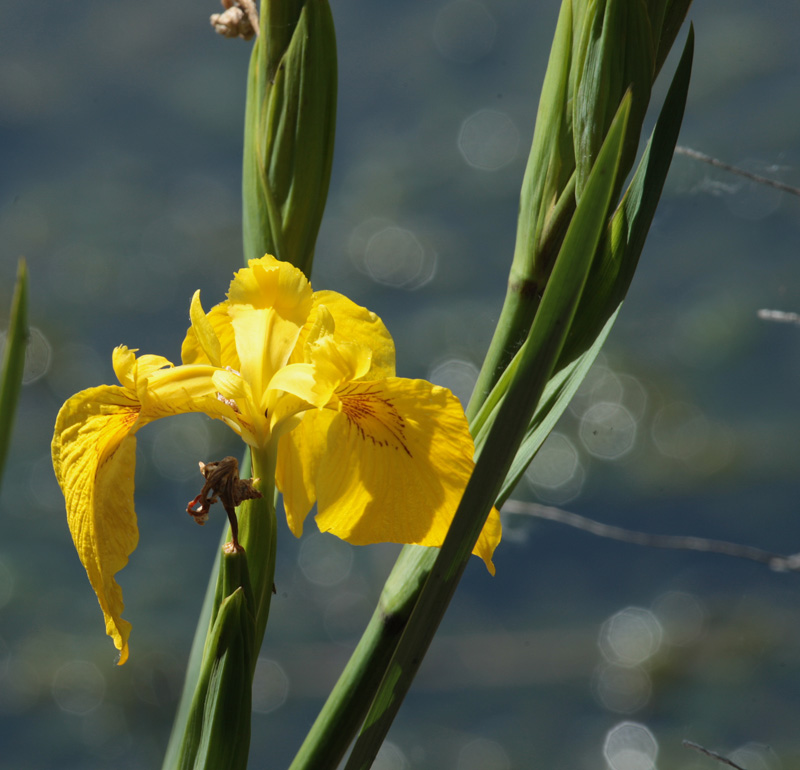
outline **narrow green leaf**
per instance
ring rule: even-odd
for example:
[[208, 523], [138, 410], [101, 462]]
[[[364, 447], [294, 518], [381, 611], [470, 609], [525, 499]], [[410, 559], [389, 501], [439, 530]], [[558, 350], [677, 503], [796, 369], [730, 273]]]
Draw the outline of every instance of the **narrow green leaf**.
[[566, 108], [572, 43], [572, 3], [566, 0], [562, 4], [540, 97], [533, 139], [521, 189], [515, 251], [510, 271], [506, 298], [467, 413], [470, 418], [479, 407], [525, 338], [537, 309], [551, 265], [544, 267], [535, 263], [539, 243], [555, 202], [561, 196], [575, 165], [572, 149], [572, 136]]
[[409, 688], [450, 601], [488, 513], [500, 491], [501, 486], [562, 347], [585, 284], [592, 258], [602, 233], [616, 180], [630, 106], [630, 96], [625, 96], [585, 188], [584, 197], [574, 216], [529, 335], [521, 350], [518, 371], [505, 396], [483, 447], [478, 450], [476, 466], [448, 533], [384, 677], [345, 770], [365, 770], [370, 767]]
[[660, 71], [683, 24], [693, 0], [665, 0], [665, 6], [663, 20], [661, 24], [658, 49], [656, 56], [656, 74]]
[[616, 311], [606, 323], [592, 346], [567, 366], [559, 370], [548, 382], [533, 419], [507, 474], [496, 503], [499, 508], [513, 491], [520, 478], [562, 415], [596, 359], [616, 319]]
[[27, 270], [25, 260], [21, 259], [18, 266], [17, 279], [11, 307], [9, 326], [5, 336], [5, 349], [3, 359], [2, 380], [0, 384], [0, 480], [1, 482], [13, 430], [14, 421], [22, 383], [29, 332], [27, 324]]
[[569, 341], [562, 352], [555, 374], [550, 380], [524, 440], [510, 469], [497, 505], [505, 501], [565, 409], [593, 363], [612, 327], [629, 287], [657, 206], [672, 159], [682, 120], [691, 75], [694, 33], [691, 26], [683, 53], [652, 135], [632, 181], [609, 226], [597, 259], [588, 280], [592, 290], [582, 297]]
[[288, 770], [328, 770], [339, 765], [354, 735], [362, 725], [399, 639], [437, 555], [438, 549], [410, 545], [404, 547], [383, 589], [379, 603], [355, 650]]
[[633, 179], [614, 215], [605, 236], [600, 253], [593, 266], [589, 281], [592, 289], [582, 298], [580, 312], [581, 323], [575, 326], [562, 354], [559, 368], [566, 365], [591, 346], [608, 319], [616, 310], [624, 298], [630, 285], [652, 221], [670, 165], [681, 124], [691, 75], [694, 35], [691, 27], [683, 52], [655, 127]]

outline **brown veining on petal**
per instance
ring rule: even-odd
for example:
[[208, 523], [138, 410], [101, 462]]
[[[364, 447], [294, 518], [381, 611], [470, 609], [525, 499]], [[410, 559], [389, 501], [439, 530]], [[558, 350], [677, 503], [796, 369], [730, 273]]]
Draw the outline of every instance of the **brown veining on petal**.
[[406, 440], [406, 422], [395, 406], [391, 398], [384, 396], [377, 387], [362, 389], [364, 387], [351, 384], [337, 393], [342, 405], [342, 412], [364, 441], [369, 440], [374, 446], [391, 448], [404, 451], [408, 456], [412, 456]]

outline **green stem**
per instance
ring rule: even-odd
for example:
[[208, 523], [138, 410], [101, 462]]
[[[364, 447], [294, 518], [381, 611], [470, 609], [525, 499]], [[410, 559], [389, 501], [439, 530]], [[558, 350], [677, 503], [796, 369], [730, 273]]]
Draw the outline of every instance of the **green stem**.
[[261, 499], [245, 501], [237, 510], [239, 525], [239, 541], [245, 553], [230, 554], [224, 546], [230, 535], [227, 526], [207, 591], [191, 652], [184, 688], [163, 765], [163, 770], [217, 768], [219, 756], [224, 755], [229, 768], [243, 768], [246, 764], [250, 722], [250, 693], [255, 666], [267, 623], [273, 587], [276, 544], [275, 488], [274, 483], [276, 456], [271, 447], [265, 450], [251, 450], [251, 458], [242, 463], [242, 475], [247, 476], [251, 462], [253, 473], [259, 480], [254, 486], [264, 495]]
[[275, 507], [276, 493], [274, 484], [277, 455], [277, 446], [262, 450], [251, 448], [252, 475], [259, 480], [254, 486], [264, 495], [262, 500], [245, 502], [239, 509], [239, 540], [247, 555], [248, 568], [253, 592], [255, 612], [255, 627], [254, 648], [257, 654], [260, 649], [267, 623], [274, 584], [277, 527]]
[[352, 738], [361, 726], [376, 691], [439, 550], [407, 545], [402, 551], [383, 589], [379, 603], [354, 652], [290, 766], [290, 770], [327, 770], [338, 765], [343, 757]]
[[6, 335], [2, 374], [0, 381], [0, 479], [1, 479], [11, 439], [15, 415], [22, 383], [27, 345], [29, 334], [27, 323], [27, 270], [25, 260], [21, 259], [18, 266], [17, 281], [12, 303], [9, 326]]

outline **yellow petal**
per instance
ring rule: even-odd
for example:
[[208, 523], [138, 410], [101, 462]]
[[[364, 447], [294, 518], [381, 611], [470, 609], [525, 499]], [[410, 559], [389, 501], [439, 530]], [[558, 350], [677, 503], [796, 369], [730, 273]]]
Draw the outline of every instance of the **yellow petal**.
[[240, 365], [239, 372], [250, 384], [254, 393], [262, 398], [261, 409], [266, 409], [267, 387], [272, 378], [287, 362], [296, 345], [300, 332], [305, 324], [312, 305], [310, 285], [302, 272], [287, 263], [278, 261], [271, 257], [265, 257], [259, 260], [249, 260], [249, 267], [236, 272], [229, 293], [229, 313], [233, 326]]
[[306, 345], [307, 363], [291, 363], [280, 369], [273, 377], [268, 386], [268, 390], [280, 390], [294, 395], [311, 405], [320, 408], [326, 406], [331, 400], [336, 390], [349, 382], [362, 376], [370, 367], [370, 353], [368, 349], [359, 345], [335, 342], [333, 335], [328, 335]]
[[106, 631], [120, 652], [119, 665], [127, 661], [130, 624], [121, 618], [124, 606], [120, 588], [113, 576], [125, 566], [138, 541], [138, 531], [133, 503], [136, 440], [133, 434], [138, 425], [139, 404], [130, 391], [116, 386], [102, 386], [83, 391], [67, 401], [59, 412], [52, 447], [53, 461], [57, 479], [65, 496], [69, 528], [75, 545], [105, 617]]
[[182, 365], [173, 368], [157, 370], [144, 379], [140, 376], [137, 381], [137, 392], [141, 407], [140, 425], [168, 416], [189, 413], [203, 413], [213, 418], [237, 422], [239, 415], [239, 405], [234, 406], [219, 399], [219, 390], [215, 382], [215, 376], [220, 373], [229, 373], [209, 365]]
[[[315, 422], [305, 420], [286, 438], [295, 444], [296, 461], [319, 464], [314, 477], [301, 481], [297, 469], [294, 478], [286, 471], [283, 481], [296, 494], [301, 483], [314, 485], [305, 498], [318, 501], [317, 526], [355, 545], [382, 542], [411, 543], [429, 546], [441, 546], [473, 468], [473, 444], [462, 408], [450, 391], [421, 380], [389, 379], [379, 382], [352, 383], [338, 392], [342, 410], [334, 415], [326, 433], [314, 432]], [[492, 516], [475, 551], [493, 573], [491, 555], [500, 539], [499, 520]]]
[[291, 431], [280, 437], [276, 473], [276, 482], [279, 490], [282, 494], [289, 528], [297, 538], [302, 535], [304, 521], [316, 501], [316, 480], [321, 458], [327, 448], [326, 437], [331, 422], [336, 416], [335, 412], [328, 410], [316, 410], [305, 412], [302, 422]]
[[[228, 312], [228, 302], [223, 302], [213, 307], [205, 316], [220, 344], [219, 365], [239, 371], [240, 364], [236, 347], [233, 327]], [[181, 359], [184, 364], [209, 364], [213, 363], [206, 353], [193, 325], [187, 331], [181, 350]]]
[[199, 345], [209, 363], [217, 367], [221, 367], [221, 345], [213, 326], [203, 310], [200, 300], [200, 292], [198, 289], [193, 296], [190, 307], [191, 327]]
[[309, 323], [304, 330], [304, 334], [308, 332], [320, 306], [324, 306], [334, 319], [335, 325], [334, 337], [337, 342], [346, 342], [355, 343], [369, 348], [372, 353], [371, 368], [363, 378], [371, 380], [381, 380], [395, 375], [395, 350], [393, 341], [389, 331], [378, 316], [365, 308], [358, 305], [343, 295], [332, 291], [318, 291], [313, 294], [314, 309], [309, 317]]

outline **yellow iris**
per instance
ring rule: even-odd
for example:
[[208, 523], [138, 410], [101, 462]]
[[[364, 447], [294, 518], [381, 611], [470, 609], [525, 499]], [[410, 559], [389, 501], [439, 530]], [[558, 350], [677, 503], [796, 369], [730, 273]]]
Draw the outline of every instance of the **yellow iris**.
[[[58, 414], [52, 447], [54, 470], [65, 497], [69, 527], [79, 555], [105, 615], [106, 629], [120, 651], [120, 663], [127, 659], [130, 624], [122, 618], [122, 592], [114, 578], [137, 545], [138, 532], [133, 504], [136, 432], [146, 423], [171, 415], [198, 411], [227, 423], [255, 451], [277, 453], [276, 484], [283, 496], [290, 530], [299, 538], [305, 518], [316, 502], [318, 528], [354, 544], [389, 542], [441, 546], [473, 467], [473, 444], [460, 403], [448, 390], [423, 381], [394, 377], [394, 342], [379, 317], [332, 291], [313, 292], [302, 271], [266, 255], [235, 274], [226, 300], [205, 313], [195, 292], [190, 309], [191, 324], [181, 350], [183, 365], [173, 366], [167, 359], [119, 347], [113, 353], [113, 367], [120, 384], [89, 388], [68, 399]], [[491, 556], [500, 538], [499, 516], [493, 510], [474, 551], [494, 574]]]

